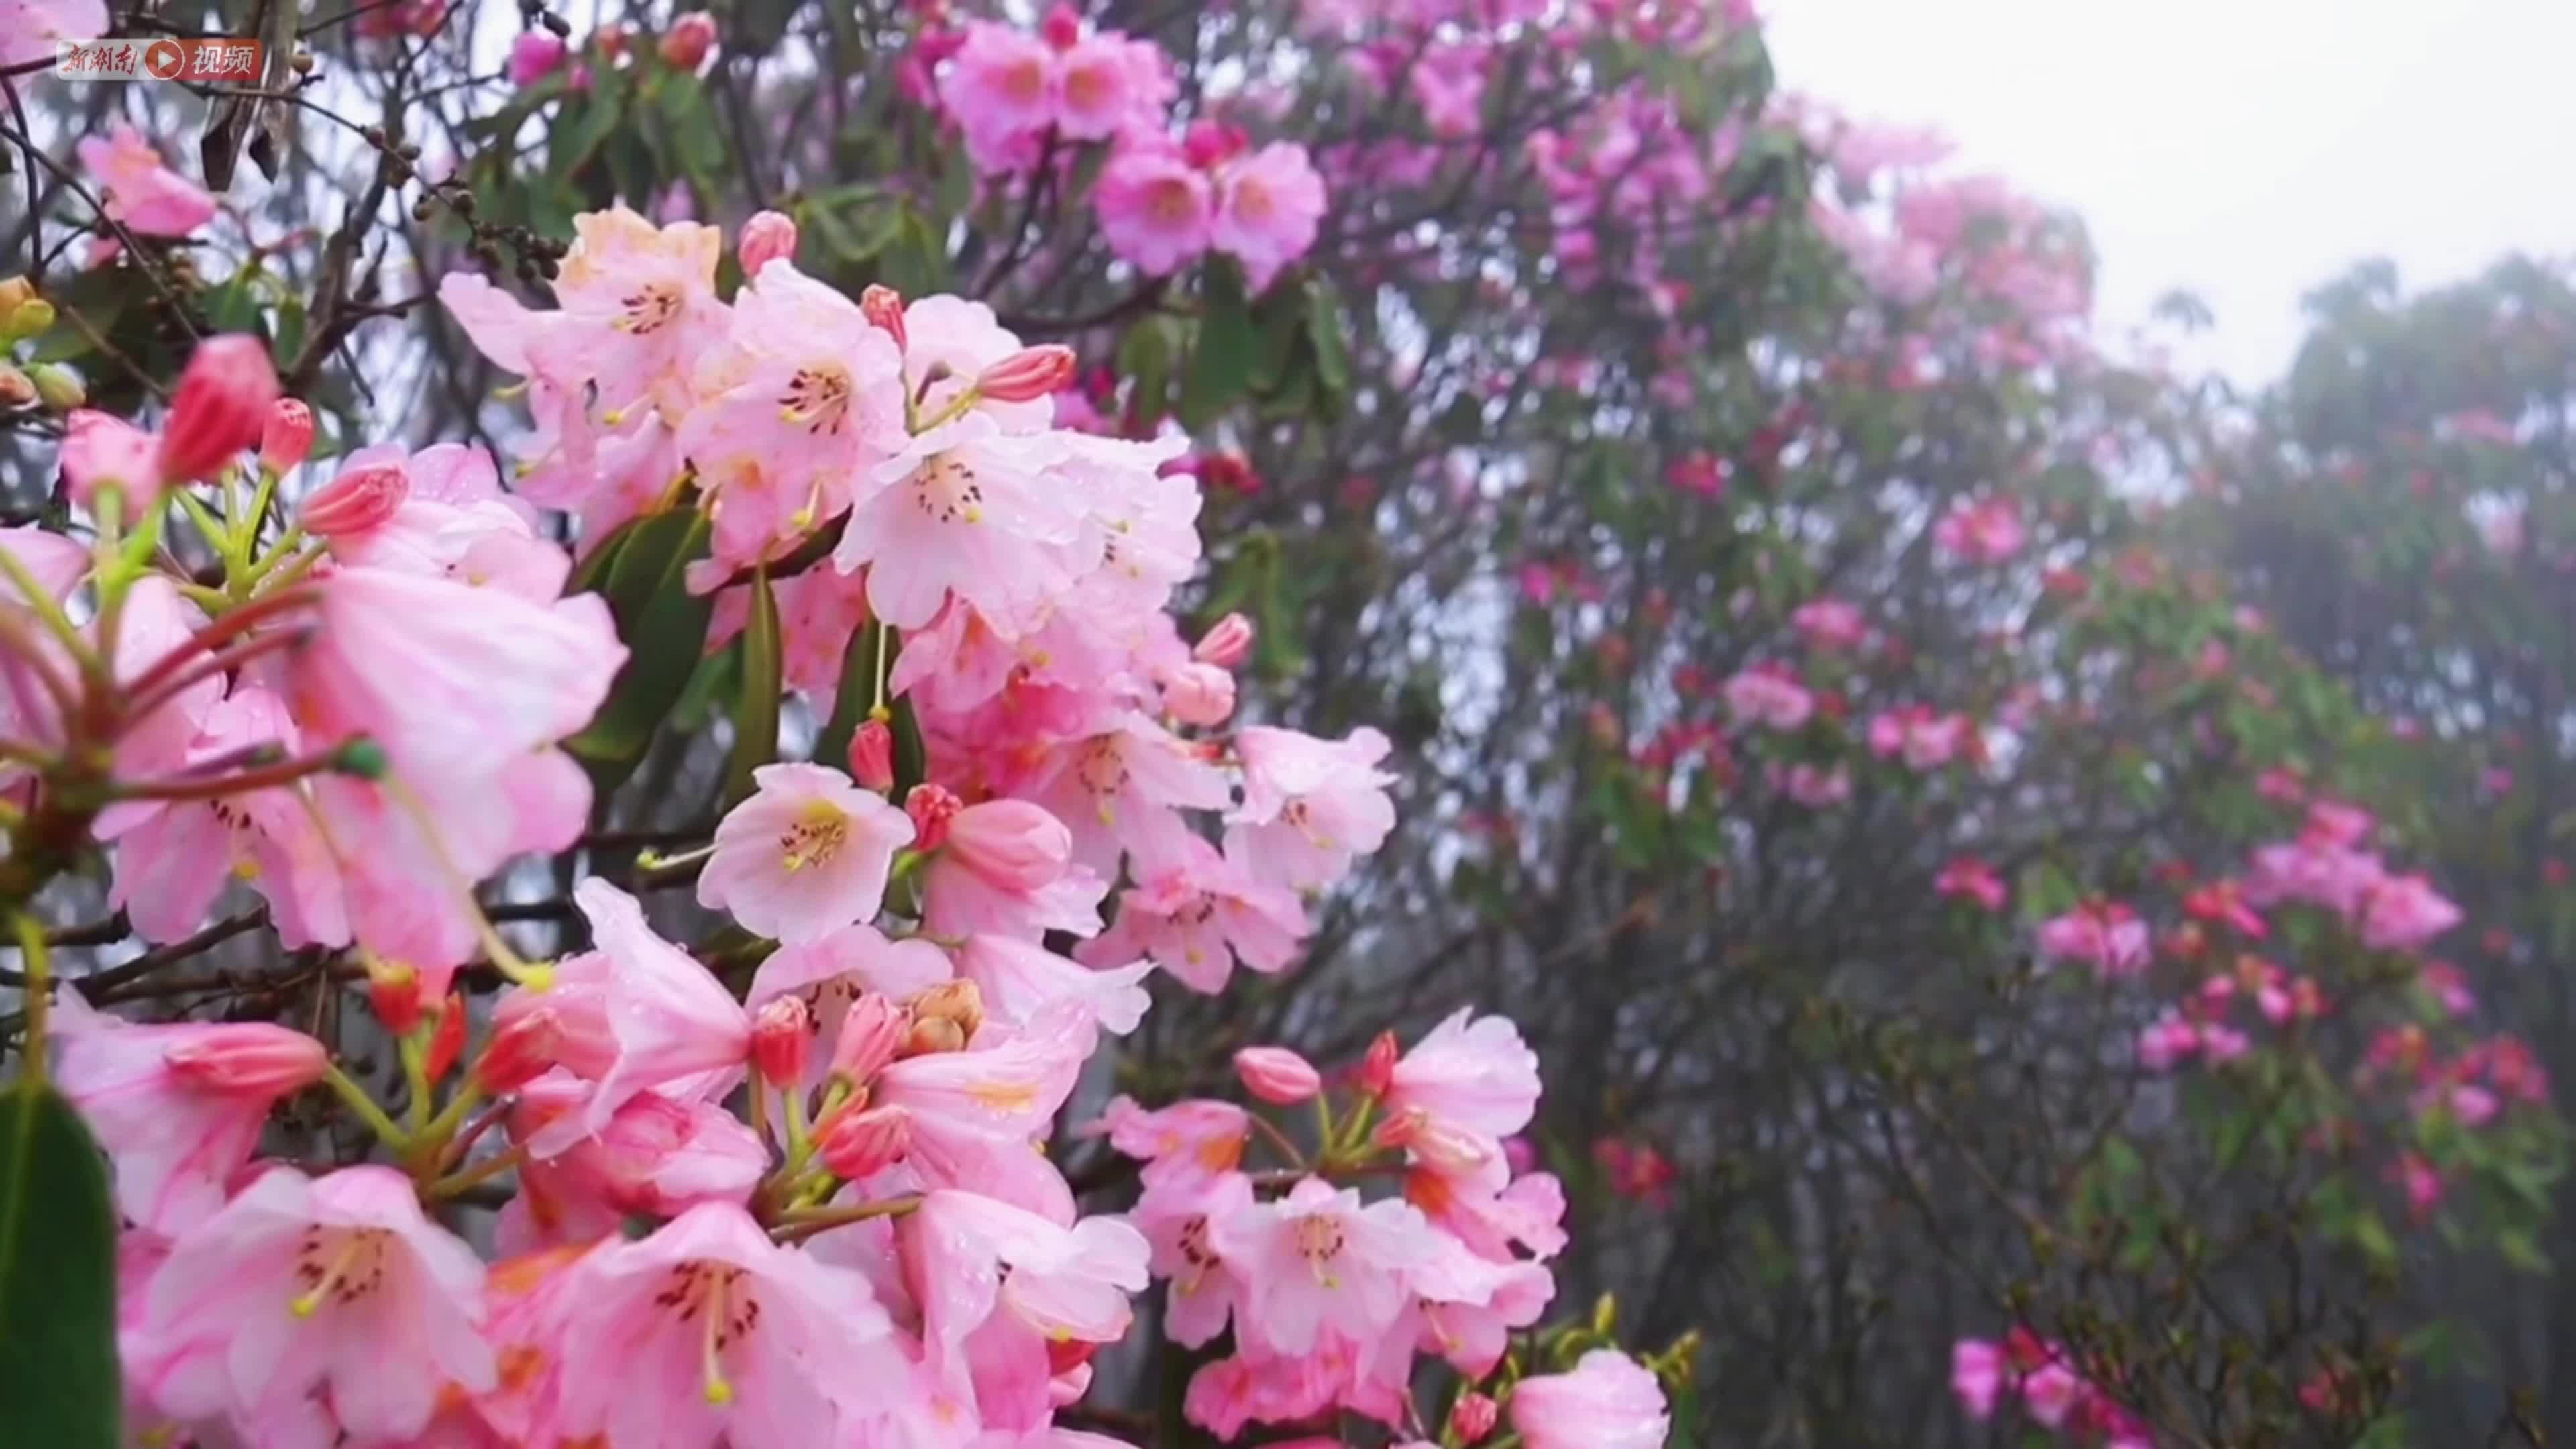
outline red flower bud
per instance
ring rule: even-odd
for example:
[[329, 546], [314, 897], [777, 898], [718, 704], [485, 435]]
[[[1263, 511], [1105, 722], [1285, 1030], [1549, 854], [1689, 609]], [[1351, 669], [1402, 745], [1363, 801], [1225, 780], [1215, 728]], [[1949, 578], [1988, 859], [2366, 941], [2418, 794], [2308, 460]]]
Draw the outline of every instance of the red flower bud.
[[777, 211], [765, 210], [756, 214], [745, 223], [738, 237], [737, 253], [745, 277], [756, 277], [768, 262], [783, 258], [792, 258], [797, 250], [799, 235], [797, 226], [792, 219]]
[[198, 346], [180, 380], [162, 436], [158, 457], [161, 482], [176, 483], [214, 476], [239, 453], [259, 442], [279, 387], [266, 346], [253, 336], [234, 334], [209, 339]]
[[705, 60], [716, 44], [718, 33], [716, 21], [707, 11], [693, 11], [676, 18], [670, 30], [663, 35], [659, 47], [661, 57], [670, 65], [684, 71], [695, 71]]
[[1255, 626], [1245, 615], [1236, 612], [1225, 615], [1203, 635], [1193, 650], [1193, 658], [1199, 662], [1227, 669], [1238, 667], [1248, 656], [1256, 636]]
[[263, 467], [273, 472], [282, 473], [299, 465], [310, 455], [315, 429], [313, 416], [309, 407], [297, 399], [281, 397], [272, 404], [261, 434], [260, 456]]
[[1450, 1427], [1462, 1443], [1472, 1444], [1480, 1441], [1493, 1431], [1499, 1416], [1499, 1406], [1492, 1397], [1470, 1390], [1462, 1393], [1453, 1405], [1450, 1417]]
[[908, 1150], [910, 1139], [910, 1117], [900, 1107], [876, 1107], [837, 1115], [822, 1129], [817, 1146], [824, 1163], [838, 1176], [851, 1180], [865, 1179], [900, 1160]]
[[902, 1009], [885, 996], [874, 992], [863, 992], [847, 1007], [832, 1054], [831, 1075], [863, 1087], [894, 1059], [907, 1034], [910, 1025]]
[[1399, 1044], [1393, 1032], [1381, 1032], [1372, 1042], [1356, 1075], [1356, 1082], [1362, 1092], [1371, 1096], [1382, 1096], [1390, 1087], [1393, 1068], [1400, 1053]]
[[899, 293], [884, 285], [871, 285], [863, 291], [860, 303], [862, 312], [869, 322], [889, 334], [900, 350], [908, 345], [904, 319], [904, 302]]
[[424, 1070], [429, 1081], [436, 1082], [444, 1079], [461, 1057], [465, 1039], [466, 1015], [463, 997], [452, 992], [440, 1007], [434, 1029], [425, 1055]]
[[511, 1092], [546, 1071], [552, 1064], [562, 1037], [559, 1019], [550, 1007], [539, 1007], [501, 1023], [486, 1044], [472, 1071], [473, 1079], [484, 1092], [495, 1095]]
[[890, 792], [894, 783], [892, 757], [893, 743], [890, 728], [882, 721], [870, 719], [860, 724], [854, 732], [849, 749], [849, 760], [853, 779], [864, 788], [883, 793]]
[[1081, 38], [1082, 25], [1079, 12], [1070, 4], [1060, 0], [1044, 16], [1041, 23], [1041, 34], [1050, 46], [1059, 51], [1070, 50]]
[[1313, 1099], [1322, 1089], [1319, 1071], [1301, 1055], [1289, 1049], [1272, 1046], [1254, 1046], [1241, 1049], [1234, 1055], [1234, 1065], [1246, 1089], [1256, 1098], [1275, 1105], [1291, 1105]]
[[298, 523], [308, 534], [323, 538], [341, 538], [367, 533], [387, 523], [408, 499], [411, 484], [402, 466], [392, 463], [365, 464], [340, 473], [332, 482], [306, 498], [298, 512]]
[[812, 1016], [801, 996], [779, 996], [767, 1001], [755, 1015], [751, 1037], [751, 1057], [762, 1080], [774, 1087], [794, 1090], [802, 1084], [813, 1037]]
[[207, 1028], [208, 1034], [167, 1051], [163, 1058], [174, 1078], [214, 1093], [268, 1098], [294, 1091], [321, 1079], [328, 1066], [328, 1054], [321, 1042], [301, 1032], [265, 1023], [240, 1023]]
[[407, 1036], [420, 1025], [424, 1008], [421, 980], [418, 973], [406, 963], [371, 960], [368, 966], [368, 990], [371, 1004], [380, 1021], [395, 1036]]
[[946, 843], [951, 821], [963, 807], [957, 796], [943, 786], [926, 783], [914, 787], [906, 797], [905, 808], [916, 829], [915, 848], [924, 852], [936, 850]]
[[1003, 402], [1022, 402], [1048, 396], [1070, 384], [1078, 369], [1078, 359], [1071, 349], [1054, 343], [1024, 348], [986, 368], [977, 378], [975, 388], [984, 397]]

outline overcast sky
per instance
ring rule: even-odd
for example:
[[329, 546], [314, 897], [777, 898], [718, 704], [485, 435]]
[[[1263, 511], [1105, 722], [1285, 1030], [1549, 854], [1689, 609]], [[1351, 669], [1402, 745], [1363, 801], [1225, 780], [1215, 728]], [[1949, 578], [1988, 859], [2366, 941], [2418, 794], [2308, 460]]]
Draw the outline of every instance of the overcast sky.
[[2185, 361], [2218, 367], [2247, 385], [2276, 377], [2297, 345], [2301, 293], [2366, 255], [2392, 256], [2409, 288], [2465, 277], [2508, 248], [2558, 255], [2576, 251], [2576, 0], [1767, 0], [1766, 24], [1781, 82], [1868, 118], [1936, 124], [1960, 146], [1957, 166], [2005, 174], [2023, 190], [2082, 212], [2101, 257], [2100, 314], [2115, 327], [2141, 321], [2155, 298], [2176, 285], [2196, 291], [2218, 313], [2215, 334]]

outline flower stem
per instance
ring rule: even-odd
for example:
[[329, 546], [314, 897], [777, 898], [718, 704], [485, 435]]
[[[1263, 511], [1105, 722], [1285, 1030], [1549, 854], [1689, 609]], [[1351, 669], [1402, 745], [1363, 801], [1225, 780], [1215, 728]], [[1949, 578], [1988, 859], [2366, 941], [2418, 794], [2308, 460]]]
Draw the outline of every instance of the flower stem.
[[364, 1088], [349, 1076], [334, 1062], [326, 1067], [324, 1081], [362, 1121], [368, 1125], [386, 1145], [399, 1151], [408, 1145], [409, 1137], [384, 1111]]
[[46, 1079], [47, 1026], [50, 1003], [50, 953], [43, 926], [31, 912], [21, 911], [14, 915], [15, 929], [22, 956], [22, 973], [26, 982], [23, 994], [25, 1005], [25, 1034], [22, 1046], [24, 1079], [38, 1083]]

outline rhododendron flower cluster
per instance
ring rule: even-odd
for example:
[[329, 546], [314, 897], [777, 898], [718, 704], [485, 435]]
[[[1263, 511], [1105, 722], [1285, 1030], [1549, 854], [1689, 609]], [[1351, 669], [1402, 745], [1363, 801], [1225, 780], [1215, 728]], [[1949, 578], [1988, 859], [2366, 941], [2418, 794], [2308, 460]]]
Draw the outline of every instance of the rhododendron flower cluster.
[[[1112, 1143], [1149, 1162], [1132, 1215], [1087, 1215], [1041, 1143], [1103, 1041], [1140, 1025], [1157, 968], [1200, 991], [1295, 961], [1311, 894], [1332, 888], [1395, 827], [1386, 738], [1364, 727], [1336, 741], [1265, 723], [1222, 733], [1252, 629], [1230, 617], [1191, 644], [1164, 610], [1200, 557], [1195, 479], [1165, 470], [1185, 439], [1107, 440], [1052, 425], [1071, 354], [1022, 344], [977, 303], [872, 291], [855, 302], [799, 273], [774, 225], [745, 240], [767, 254], [734, 297], [717, 294], [714, 231], [617, 212], [586, 217], [546, 312], [463, 275], [441, 289], [470, 336], [525, 380], [536, 425], [510, 474], [476, 448], [366, 448], [314, 465], [312, 417], [241, 338], [202, 347], [156, 436], [105, 417], [65, 444], [100, 546], [30, 527], [0, 535], [15, 589], [5, 705], [15, 776], [103, 767], [120, 783], [104, 808], [30, 795], [113, 847], [114, 893], [148, 939], [194, 932], [228, 889], [256, 891], [284, 942], [348, 950], [406, 1088], [388, 1104], [320, 1039], [282, 1024], [132, 1024], [61, 990], [44, 1021], [62, 1087], [106, 1147], [126, 1228], [120, 1338], [138, 1433], [282, 1442], [789, 1446], [1046, 1437], [1156, 1272], [1172, 1279], [1174, 1336], [1235, 1341], [1190, 1394], [1202, 1423], [1299, 1417], [1339, 1403], [1402, 1425], [1417, 1347], [1481, 1377], [1550, 1301], [1563, 1201], [1552, 1176], [1515, 1170], [1502, 1143], [1532, 1119], [1538, 1064], [1509, 1022], [1461, 1011], [1404, 1053], [1387, 1037], [1313, 1145], [1273, 1174], [1240, 1169], [1250, 1118], [1223, 1102], [1110, 1109]], [[757, 765], [702, 845], [572, 890], [588, 948], [531, 960], [491, 923], [472, 889], [520, 854], [574, 849], [591, 812], [592, 780], [564, 748], [610, 697], [629, 652], [601, 595], [580, 589], [539, 508], [574, 514], [587, 553], [628, 519], [701, 515], [709, 545], [686, 584], [722, 610], [777, 612], [782, 687], [827, 708], [848, 659], [873, 705], [839, 766], [792, 759]], [[1586, 1360], [1557, 1390], [1526, 1380], [1525, 1434], [1596, 1415], [1640, 1433], [1661, 1423], [1661, 1391]], [[378, 1141], [366, 1161], [261, 1155], [279, 1104], [325, 1087]], [[652, 922], [648, 893], [676, 878], [760, 947], [745, 978]], [[160, 574], [116, 530], [194, 527], [221, 564], [217, 583]], [[1317, 1100], [1323, 1078], [1291, 1052], [1246, 1052], [1244, 1079], [1264, 1102]], [[900, 711], [925, 746], [900, 798], [890, 720]], [[53, 758], [75, 726], [116, 741], [102, 766]], [[477, 962], [507, 983], [488, 1011], [469, 1011], [459, 972]], [[472, 1234], [457, 1205], [489, 1193], [498, 1218]], [[1401, 1193], [1368, 1201], [1354, 1182], [1397, 1170]]]
[[2002, 1343], [1963, 1338], [1953, 1348], [1951, 1384], [1953, 1393], [1971, 1418], [1989, 1420], [2011, 1405], [2032, 1423], [2087, 1449], [2152, 1449], [2156, 1441], [2145, 1422], [2078, 1370], [2065, 1347], [2017, 1324]]

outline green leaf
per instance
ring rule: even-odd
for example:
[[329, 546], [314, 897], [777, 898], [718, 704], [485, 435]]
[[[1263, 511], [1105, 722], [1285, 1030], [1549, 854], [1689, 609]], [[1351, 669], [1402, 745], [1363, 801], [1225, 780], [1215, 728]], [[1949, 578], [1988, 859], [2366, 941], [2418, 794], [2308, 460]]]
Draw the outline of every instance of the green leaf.
[[559, 115], [552, 130], [547, 172], [549, 180], [564, 181], [580, 170], [619, 127], [623, 114], [622, 95], [616, 87], [603, 87], [569, 115]]
[[904, 697], [892, 701], [890, 727], [893, 738], [893, 763], [895, 783], [892, 799], [900, 804], [915, 786], [923, 782], [927, 774], [926, 743], [910, 698]]
[[0, 1094], [0, 1407], [12, 1441], [58, 1449], [115, 1449], [122, 1443], [122, 1395], [115, 1349], [115, 1255], [117, 1223], [99, 1150], [73, 1107], [47, 1084], [21, 1081]]
[[565, 748], [583, 762], [603, 796], [625, 780], [642, 758], [654, 734], [679, 699], [700, 661], [712, 612], [712, 598], [689, 594], [683, 577], [687, 564], [708, 554], [711, 526], [697, 508], [678, 508], [637, 520], [625, 538], [601, 546], [615, 555], [605, 562], [601, 585], [630, 656], [613, 683], [608, 701], [588, 727], [565, 742]]
[[1203, 280], [1203, 308], [1189, 365], [1182, 379], [1178, 416], [1184, 427], [1193, 430], [1203, 428], [1243, 394], [1259, 358], [1260, 337], [1243, 295], [1241, 276], [1230, 263], [1219, 262], [1210, 264]]
[[814, 747], [814, 761], [847, 772], [850, 740], [873, 708], [881, 656], [890, 665], [895, 649], [886, 627], [881, 621], [872, 621], [852, 635], [844, 653], [833, 711]]
[[1336, 394], [1348, 393], [1354, 382], [1345, 315], [1336, 289], [1329, 280], [1319, 275], [1309, 279], [1306, 290], [1308, 336], [1314, 352], [1317, 375], [1327, 389]]
[[726, 777], [725, 799], [729, 805], [748, 797], [755, 787], [754, 771], [776, 760], [783, 677], [783, 653], [778, 605], [765, 567], [755, 572], [751, 607], [741, 643], [743, 667], [734, 715], [735, 737]]
[[1133, 380], [1133, 409], [1139, 422], [1149, 424], [1159, 420], [1165, 412], [1174, 354], [1173, 340], [1163, 318], [1148, 316], [1132, 324], [1121, 339], [1114, 362], [1119, 373]]

